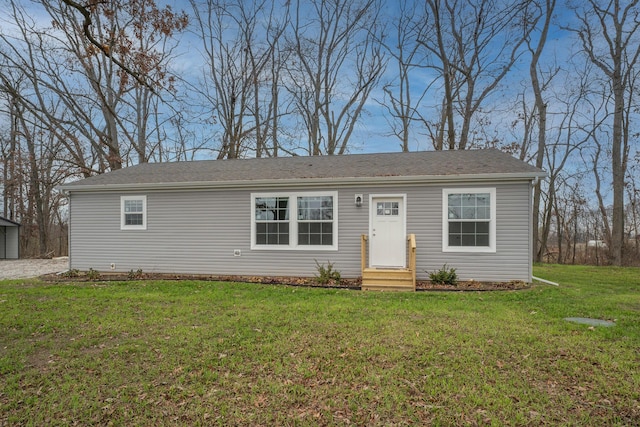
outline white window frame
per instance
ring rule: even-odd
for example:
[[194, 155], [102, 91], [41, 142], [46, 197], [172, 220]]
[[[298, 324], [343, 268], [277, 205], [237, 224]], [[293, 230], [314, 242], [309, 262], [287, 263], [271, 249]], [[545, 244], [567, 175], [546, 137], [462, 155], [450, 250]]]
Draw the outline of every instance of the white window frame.
[[[292, 250], [315, 251], [338, 251], [338, 191], [323, 191], [321, 192], [280, 192], [258, 193], [251, 193], [251, 250]], [[330, 195], [333, 199], [333, 212], [332, 245], [298, 245], [298, 208], [297, 197], [321, 197]], [[289, 197], [289, 245], [260, 245], [256, 244], [256, 227], [255, 206], [256, 198], [268, 198], [272, 197]]]
[[[147, 230], [147, 200], [146, 195], [131, 195], [129, 196], [121, 196], [121, 230]], [[126, 216], [125, 209], [125, 201], [142, 201], [142, 214], [143, 224], [139, 225], [127, 225], [125, 220]]]
[[[445, 188], [442, 192], [442, 252], [448, 252], [473, 253], [496, 253], [496, 187], [490, 188]], [[449, 246], [449, 232], [448, 203], [448, 198], [450, 194], [478, 194], [480, 193], [488, 193], [490, 196], [490, 209], [489, 232], [489, 246]]]

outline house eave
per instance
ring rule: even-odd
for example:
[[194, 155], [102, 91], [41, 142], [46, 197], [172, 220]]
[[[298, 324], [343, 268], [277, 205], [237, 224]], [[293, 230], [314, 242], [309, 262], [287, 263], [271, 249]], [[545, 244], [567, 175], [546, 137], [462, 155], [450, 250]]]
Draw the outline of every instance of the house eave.
[[453, 184], [463, 182], [477, 181], [488, 182], [521, 181], [532, 181], [536, 179], [545, 179], [547, 173], [529, 172], [527, 173], [498, 173], [446, 175], [394, 176], [358, 177], [332, 178], [301, 178], [274, 180], [273, 179], [263, 180], [211, 181], [181, 182], [135, 183], [117, 184], [62, 185], [58, 188], [65, 193], [108, 191], [172, 190], [225, 189], [250, 189], [292, 187], [311, 187], [357, 185], [374, 185], [428, 184], [448, 182]]
[[15, 221], [2, 217], [0, 217], [0, 226], [14, 226], [21, 227], [21, 224]]

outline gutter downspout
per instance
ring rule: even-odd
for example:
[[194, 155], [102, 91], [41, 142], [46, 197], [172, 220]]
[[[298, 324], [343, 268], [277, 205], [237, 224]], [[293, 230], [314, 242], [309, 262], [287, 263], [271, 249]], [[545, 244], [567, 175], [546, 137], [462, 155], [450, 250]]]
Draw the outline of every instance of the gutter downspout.
[[538, 237], [533, 235], [533, 208], [534, 190], [540, 179], [536, 176], [531, 180], [530, 187], [530, 195], [529, 200], [530, 204], [529, 213], [529, 224], [530, 230], [528, 234], [529, 236], [529, 255], [530, 259], [529, 266], [529, 276], [532, 281], [534, 279], [533, 272], [533, 265], [534, 253], [533, 255], [534, 240]]
[[559, 283], [554, 282], [540, 278], [536, 277], [537, 276], [532, 276], [532, 279], [546, 284], [555, 286], [559, 287], [560, 286]]

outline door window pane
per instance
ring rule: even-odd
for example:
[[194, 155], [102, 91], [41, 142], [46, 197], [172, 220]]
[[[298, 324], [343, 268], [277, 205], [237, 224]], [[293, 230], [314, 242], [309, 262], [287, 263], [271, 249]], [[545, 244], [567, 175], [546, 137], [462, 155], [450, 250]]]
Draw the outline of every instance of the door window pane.
[[377, 202], [376, 207], [376, 216], [399, 216], [399, 202], [388, 202]]

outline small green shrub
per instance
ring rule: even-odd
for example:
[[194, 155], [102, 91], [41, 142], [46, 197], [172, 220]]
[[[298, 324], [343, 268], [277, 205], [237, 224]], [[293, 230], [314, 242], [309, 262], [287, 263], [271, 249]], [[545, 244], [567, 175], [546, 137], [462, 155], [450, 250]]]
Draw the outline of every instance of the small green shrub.
[[428, 272], [431, 282], [435, 284], [442, 285], [449, 285], [453, 286], [457, 285], [458, 281], [456, 269], [452, 268], [448, 268], [447, 264], [444, 264], [442, 268], [438, 270], [432, 272]]
[[128, 272], [127, 278], [131, 280], [135, 279], [139, 279], [143, 278], [144, 274], [142, 269], [137, 269], [139, 270], [135, 271], [132, 269]]
[[81, 272], [77, 269], [71, 269], [61, 274], [62, 277], [69, 278], [75, 278], [79, 277], [80, 273]]
[[92, 268], [91, 268], [87, 271], [86, 276], [89, 280], [98, 280], [100, 277], [100, 273]]
[[339, 271], [334, 269], [334, 264], [328, 261], [326, 268], [324, 264], [319, 264], [317, 260], [314, 260], [316, 264], [316, 268], [318, 273], [315, 277], [317, 283], [325, 285], [333, 283], [339, 284], [341, 279], [341, 275]]

